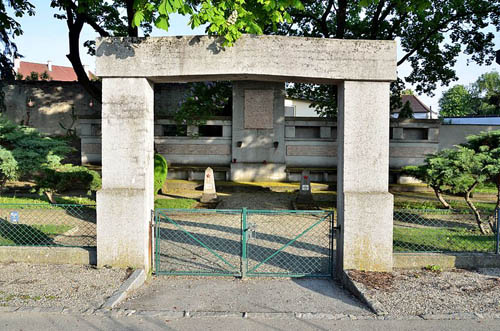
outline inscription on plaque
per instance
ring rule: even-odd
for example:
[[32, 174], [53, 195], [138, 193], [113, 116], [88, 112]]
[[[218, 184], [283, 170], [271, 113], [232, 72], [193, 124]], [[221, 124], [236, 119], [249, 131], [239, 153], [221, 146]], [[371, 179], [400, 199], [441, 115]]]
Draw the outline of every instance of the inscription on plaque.
[[273, 129], [274, 90], [245, 90], [244, 117], [244, 129]]

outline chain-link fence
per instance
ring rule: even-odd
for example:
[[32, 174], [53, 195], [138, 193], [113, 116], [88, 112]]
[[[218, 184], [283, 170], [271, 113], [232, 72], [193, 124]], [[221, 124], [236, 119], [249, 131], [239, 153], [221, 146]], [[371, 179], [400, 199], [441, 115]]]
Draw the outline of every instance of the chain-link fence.
[[332, 230], [333, 213], [321, 211], [273, 211], [237, 210], [179, 210], [157, 209], [156, 213], [155, 230], [155, 271], [160, 274], [181, 275], [224, 275], [257, 276], [331, 276], [333, 265], [332, 257], [333, 241]]
[[89, 247], [96, 246], [96, 206], [60, 204], [0, 204], [0, 246], [57, 246], [80, 247]]
[[498, 213], [485, 212], [481, 212], [481, 230], [473, 213], [466, 210], [443, 210], [433, 209], [429, 210], [413, 209], [402, 209], [394, 211], [394, 242], [393, 247], [395, 252], [496, 252], [498, 245], [498, 237], [496, 234], [498, 226], [496, 220]]

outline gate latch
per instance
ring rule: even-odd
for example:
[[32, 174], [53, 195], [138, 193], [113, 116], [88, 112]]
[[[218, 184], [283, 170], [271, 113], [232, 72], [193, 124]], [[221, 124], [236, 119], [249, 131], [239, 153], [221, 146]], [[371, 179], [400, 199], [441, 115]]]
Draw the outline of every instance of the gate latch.
[[257, 225], [254, 223], [248, 223], [248, 239], [256, 239], [256, 231]]

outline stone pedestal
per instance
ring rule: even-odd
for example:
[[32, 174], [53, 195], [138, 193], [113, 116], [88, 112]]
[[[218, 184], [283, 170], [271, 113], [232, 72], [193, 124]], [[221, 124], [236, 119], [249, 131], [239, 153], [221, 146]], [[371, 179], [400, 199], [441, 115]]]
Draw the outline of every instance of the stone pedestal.
[[97, 266], [127, 267], [142, 268], [149, 270], [151, 258], [149, 254], [149, 224], [154, 206], [153, 184], [154, 180], [153, 143], [154, 136], [153, 113], [153, 102], [154, 98], [153, 87], [145, 78], [103, 78], [102, 131], [102, 188], [97, 195]]
[[338, 170], [337, 199], [338, 221], [341, 229], [337, 247], [337, 270], [354, 269], [372, 271], [392, 271], [393, 197], [388, 191], [389, 139], [389, 83], [381, 82], [362, 82], [346, 81], [339, 85], [338, 142]]
[[302, 172], [300, 186], [298, 195], [296, 199], [297, 204], [298, 203], [309, 203], [313, 201], [311, 184], [310, 177], [310, 173], [307, 169]]
[[215, 180], [213, 170], [212, 168], [208, 167], [205, 172], [204, 183], [204, 188], [202, 196], [200, 200], [203, 203], [217, 202], [217, 197], [215, 185]]

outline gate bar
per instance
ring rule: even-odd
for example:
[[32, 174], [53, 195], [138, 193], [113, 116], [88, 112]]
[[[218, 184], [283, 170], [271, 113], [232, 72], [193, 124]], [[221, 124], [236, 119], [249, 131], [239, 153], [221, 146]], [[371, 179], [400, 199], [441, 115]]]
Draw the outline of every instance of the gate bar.
[[247, 223], [247, 209], [243, 207], [242, 212], [242, 228], [241, 226], [242, 234], [242, 248], [241, 253], [242, 251], [241, 262], [241, 277], [244, 278], [247, 276], [248, 267], [247, 250], [247, 230], [248, 232]]

